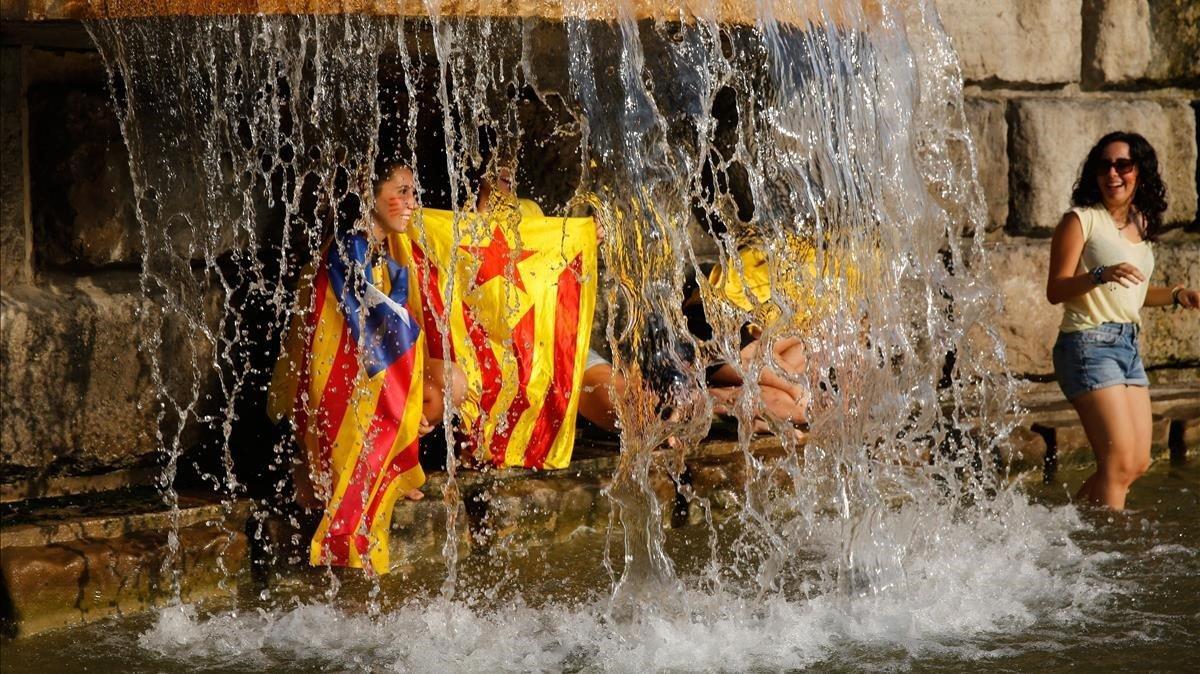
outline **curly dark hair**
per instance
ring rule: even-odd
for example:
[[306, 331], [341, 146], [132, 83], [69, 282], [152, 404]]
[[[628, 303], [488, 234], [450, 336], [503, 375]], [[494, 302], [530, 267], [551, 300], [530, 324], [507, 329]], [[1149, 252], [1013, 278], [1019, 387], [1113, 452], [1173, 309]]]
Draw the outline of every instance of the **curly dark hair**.
[[1136, 189], [1133, 200], [1133, 205], [1145, 220], [1144, 239], [1156, 241], [1168, 203], [1165, 184], [1160, 176], [1157, 155], [1153, 147], [1142, 135], [1132, 132], [1116, 131], [1104, 135], [1090, 150], [1072, 191], [1071, 202], [1074, 206], [1087, 207], [1103, 203], [1097, 179], [1103, 159], [1103, 151], [1110, 143], [1123, 142], [1129, 145], [1131, 159], [1136, 163], [1138, 170]]

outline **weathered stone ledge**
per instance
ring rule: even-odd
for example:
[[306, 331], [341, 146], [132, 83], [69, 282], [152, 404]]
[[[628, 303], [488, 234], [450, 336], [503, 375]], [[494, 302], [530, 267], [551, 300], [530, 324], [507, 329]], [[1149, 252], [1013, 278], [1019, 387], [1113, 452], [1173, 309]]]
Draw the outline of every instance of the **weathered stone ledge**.
[[[169, 596], [170, 579], [160, 576], [172, 517], [152, 490], [134, 498], [124, 494], [25, 504], [9, 504], [0, 531], [0, 573], [11, 601], [6, 618], [8, 632], [23, 634], [89, 622], [118, 613], [136, 612], [159, 604]], [[448, 474], [434, 474], [424, 488], [425, 500], [399, 503], [393, 514], [391, 548], [394, 572], [404, 574], [443, 555], [450, 513], [455, 513], [454, 546], [461, 557], [558, 543], [578, 535], [602, 531], [610, 523], [611, 503], [605, 492], [621, 459], [615, 445], [581, 441], [570, 469], [560, 471], [500, 470], [458, 472], [450, 496], [459, 507], [451, 511], [440, 498], [448, 485]], [[309, 530], [298, 518], [262, 511], [249, 520], [249, 502], [219, 503], [210, 496], [183, 495], [178, 516], [185, 599], [193, 600], [234, 591], [253, 562], [255, 583], [290, 583], [305, 573]], [[783, 469], [771, 474], [772, 461], [785, 453], [771, 437], [755, 438], [746, 454], [735, 441], [714, 436], [681, 458], [675, 449], [657, 450], [651, 466], [651, 484], [659, 504], [659, 518], [664, 527], [679, 528], [727, 518], [739, 511], [749, 479], [788, 482]], [[1014, 476], [1033, 474], [1051, 480], [1058, 465], [1091, 461], [1091, 452], [1076, 417], [1053, 384], [1029, 384], [1021, 397], [1028, 411], [1009, 439], [1009, 453], [1001, 458]], [[1152, 387], [1155, 421], [1154, 452], [1181, 461], [1200, 450], [1200, 384]], [[751, 466], [752, 462], [768, 467], [765, 475]]]
[[9, 506], [5, 514], [0, 548], [56, 545], [82, 539], [112, 539], [140, 532], [156, 530], [173, 525], [187, 527], [199, 524], [212, 524], [232, 519], [243, 524], [250, 510], [246, 501], [217, 502], [206, 496], [190, 494], [180, 494], [177, 515], [172, 515], [155, 489], [145, 489], [107, 494], [101, 497], [77, 497], [60, 502], [42, 502], [46, 505], [22, 506]]
[[244, 500], [223, 504], [202, 496], [181, 496], [177, 515], [167, 510], [160, 496], [152, 490], [15, 508], [7, 505], [0, 533], [0, 576], [6, 601], [0, 616], [0, 627], [6, 635], [23, 635], [88, 623], [117, 614], [136, 613], [167, 602], [174, 596], [172, 576], [164, 575], [163, 564], [170, 552], [172, 526], [178, 522], [176, 565], [180, 572], [180, 597], [189, 602], [234, 592], [246, 566], [248, 545], [244, 530], [250, 507]]
[[110, 471], [94, 475], [43, 477], [12, 483], [0, 483], [0, 504], [26, 500], [102, 493], [118, 490], [152, 485], [161, 473], [161, 468], [152, 466]]
[[[1026, 388], [1022, 400], [1027, 412], [1011, 437], [1011, 454], [1006, 458], [1014, 472], [1041, 471], [1042, 478], [1050, 481], [1059, 465], [1086, 463], [1093, 460], [1090, 445], [1076, 414], [1054, 383], [1030, 384]], [[1187, 384], [1155, 386], [1151, 388], [1153, 424], [1152, 451], [1155, 456], [1169, 455], [1172, 461], [1184, 461], [1190, 454], [1194, 458], [1200, 448], [1200, 380], [1193, 380]]]

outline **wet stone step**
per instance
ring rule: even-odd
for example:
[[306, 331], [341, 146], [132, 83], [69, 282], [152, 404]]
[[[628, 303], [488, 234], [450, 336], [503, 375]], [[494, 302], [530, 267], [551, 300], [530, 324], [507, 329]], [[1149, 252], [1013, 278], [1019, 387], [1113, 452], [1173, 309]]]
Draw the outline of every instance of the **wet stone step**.
[[[0, 532], [0, 575], [6, 600], [0, 618], [6, 636], [18, 636], [87, 623], [118, 614], [134, 613], [168, 602], [175, 594], [175, 577], [178, 569], [179, 595], [187, 602], [233, 593], [247, 564], [247, 540], [244, 530], [250, 506], [244, 500], [224, 503], [202, 495], [181, 495], [178, 512], [172, 515], [154, 490], [139, 490], [44, 503], [5, 504]], [[172, 558], [171, 540], [174, 527], [177, 549]], [[164, 573], [164, 563], [170, 556], [174, 561]]]
[[[1074, 410], [1062, 397], [1054, 383], [1030, 385], [1021, 398], [1028, 412], [1009, 438], [1010, 464], [1017, 471], [1042, 469], [1044, 479], [1050, 480], [1058, 466], [1084, 464], [1094, 459], [1084, 430]], [[1200, 452], [1200, 388], [1192, 384], [1151, 387], [1152, 431], [1152, 455], [1157, 458], [1168, 454], [1173, 461], [1185, 461], [1188, 455]]]
[[[125, 491], [112, 498], [96, 495], [55, 501], [3, 504], [3, 577], [13, 607], [4, 615], [9, 632], [27, 633], [145, 609], [165, 600], [171, 580], [161, 574], [170, 522], [158, 495], [149, 489], [139, 495]], [[393, 512], [391, 546], [393, 571], [404, 574], [422, 563], [442, 558], [449, 532], [459, 558], [553, 544], [618, 523], [607, 491], [622, 459], [615, 441], [584, 437], [579, 441], [571, 467], [562, 471], [506, 470], [458, 470], [453, 483], [446, 473], [431, 473], [421, 501], [400, 501]], [[179, 515], [185, 599], [196, 599], [235, 589], [249, 558], [254, 564], [256, 581], [304, 579], [313, 518], [258, 512], [247, 529], [248, 504], [226, 504], [184, 494]], [[787, 453], [772, 437], [755, 438], [744, 452], [728, 428], [718, 428], [711, 437], [685, 454], [665, 446], [652, 453], [650, 483], [659, 505], [658, 520], [672, 528], [718, 523], [740, 512], [746, 493], [789, 488], [791, 477], [779, 460]], [[1023, 398], [1028, 411], [1009, 439], [1011, 465], [1021, 470], [1053, 470], [1061, 462], [1090, 462], [1091, 453], [1076, 415], [1055, 390], [1039, 384]], [[1168, 450], [1178, 459], [1200, 448], [1200, 387], [1152, 388], [1157, 456]]]

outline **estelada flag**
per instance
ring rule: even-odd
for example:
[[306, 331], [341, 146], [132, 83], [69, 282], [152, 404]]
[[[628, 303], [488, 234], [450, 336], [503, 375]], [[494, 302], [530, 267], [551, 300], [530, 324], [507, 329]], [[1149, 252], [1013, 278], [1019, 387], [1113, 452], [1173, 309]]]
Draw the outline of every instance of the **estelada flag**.
[[556, 469], [568, 466], [574, 444], [576, 416], [596, 300], [597, 274], [597, 238], [592, 218], [546, 217], [532, 201], [522, 200], [519, 205], [510, 200], [498, 204], [489, 214], [461, 213], [423, 208], [419, 226], [410, 228], [415, 266], [422, 277], [426, 340], [431, 357], [454, 360], [464, 369], [469, 390], [461, 410], [460, 440], [474, 460], [500, 466]]
[[316, 497], [325, 503], [325, 512], [310, 544], [310, 563], [362, 568], [368, 564], [378, 574], [389, 572], [388, 534], [393, 506], [399, 496], [422, 485], [426, 478], [418, 462], [418, 431], [422, 410], [424, 352], [416, 274], [411, 274], [411, 248], [405, 239], [393, 236], [388, 242], [389, 255], [372, 255], [363, 234], [339, 235], [324, 249], [310, 283], [303, 286], [284, 350], [276, 364], [269, 399], [269, 413], [277, 420], [290, 415], [306, 457]]

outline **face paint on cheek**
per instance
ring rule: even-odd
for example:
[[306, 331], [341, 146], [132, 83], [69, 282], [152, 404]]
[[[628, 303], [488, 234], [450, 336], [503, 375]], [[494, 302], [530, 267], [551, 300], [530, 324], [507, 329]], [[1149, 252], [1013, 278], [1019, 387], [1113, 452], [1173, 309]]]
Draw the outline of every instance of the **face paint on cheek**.
[[385, 204], [386, 214], [390, 217], [399, 217], [403, 211], [403, 205], [401, 199], [393, 197], [386, 200]]

